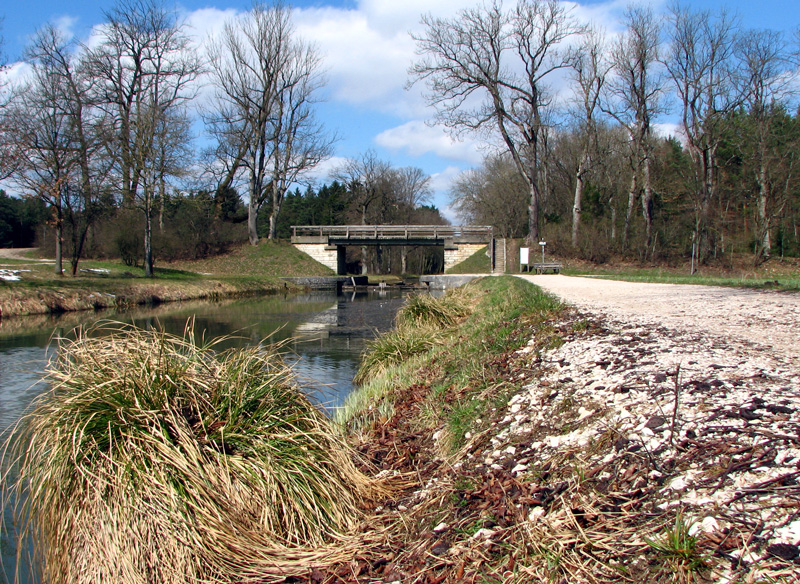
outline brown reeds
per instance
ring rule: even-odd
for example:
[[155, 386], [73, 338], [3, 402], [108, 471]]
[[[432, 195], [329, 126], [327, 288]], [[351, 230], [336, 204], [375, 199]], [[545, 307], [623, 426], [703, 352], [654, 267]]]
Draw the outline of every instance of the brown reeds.
[[76, 341], [63, 341], [47, 375], [52, 389], [38, 400], [30, 414], [24, 417], [6, 451], [15, 459], [18, 476], [12, 488], [22, 537], [34, 541], [34, 565], [40, 566], [42, 579], [50, 583], [115, 582], [270, 582], [324, 564], [345, 560], [354, 548], [368, 545], [369, 536], [355, 535], [365, 502], [383, 492], [380, 486], [355, 468], [350, 451], [325, 417], [294, 385], [292, 373], [275, 351], [262, 347], [216, 353], [214, 346], [196, 342], [190, 330], [181, 337], [114, 324], [80, 332]]

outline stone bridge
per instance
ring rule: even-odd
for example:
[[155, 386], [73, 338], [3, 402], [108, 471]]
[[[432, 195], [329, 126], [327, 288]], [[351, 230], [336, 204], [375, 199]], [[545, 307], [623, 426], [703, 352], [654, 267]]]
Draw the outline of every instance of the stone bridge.
[[291, 243], [296, 247], [339, 274], [345, 274], [345, 247], [353, 246], [443, 246], [445, 271], [473, 254], [484, 247], [489, 246], [492, 268], [495, 264], [493, 252], [494, 248], [493, 229], [488, 226], [397, 225], [341, 225], [337, 226], [293, 226]]

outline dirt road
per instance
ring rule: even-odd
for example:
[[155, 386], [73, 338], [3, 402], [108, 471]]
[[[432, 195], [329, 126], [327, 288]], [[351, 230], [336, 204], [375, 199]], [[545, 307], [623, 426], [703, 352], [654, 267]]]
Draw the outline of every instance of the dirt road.
[[786, 359], [800, 366], [800, 294], [706, 286], [636, 283], [584, 277], [571, 277], [560, 275], [522, 276], [571, 304], [588, 311], [602, 314], [613, 321], [660, 326], [679, 331], [704, 334], [716, 338], [724, 338], [730, 343], [738, 345]]

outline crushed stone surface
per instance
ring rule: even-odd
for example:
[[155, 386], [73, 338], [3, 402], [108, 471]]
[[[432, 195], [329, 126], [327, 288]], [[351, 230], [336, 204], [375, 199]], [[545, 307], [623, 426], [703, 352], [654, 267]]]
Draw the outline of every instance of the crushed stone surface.
[[[490, 447], [475, 448], [470, 457], [489, 468], [511, 468], [520, 478], [546, 460], [570, 460], [599, 491], [620, 500], [636, 494], [651, 513], [679, 508], [692, 528], [721, 561], [714, 570], [714, 581], [729, 582], [779, 575], [800, 582], [800, 295], [737, 289], [636, 283], [550, 275], [523, 277], [578, 308], [580, 315], [591, 323], [586, 332], [570, 335], [560, 347], [537, 351], [535, 338], [517, 354], [529, 368], [540, 372], [509, 401], [506, 414], [494, 429]], [[530, 520], [555, 530], [564, 519], [551, 506], [532, 510]]]
[[520, 276], [539, 286], [568, 303], [589, 311], [600, 313], [612, 320], [645, 325], [654, 325], [721, 338], [748, 351], [793, 361], [800, 368], [800, 294], [726, 287], [624, 282], [606, 279], [557, 275]]

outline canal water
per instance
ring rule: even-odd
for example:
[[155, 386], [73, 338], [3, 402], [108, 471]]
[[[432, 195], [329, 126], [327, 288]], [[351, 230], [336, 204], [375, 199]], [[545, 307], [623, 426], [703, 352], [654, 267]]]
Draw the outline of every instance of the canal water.
[[[369, 339], [391, 328], [395, 313], [403, 301], [402, 292], [395, 290], [353, 293], [316, 292], [296, 295], [258, 297], [214, 302], [190, 302], [116, 312], [111, 311], [13, 318], [0, 321], [0, 429], [4, 436], [46, 386], [41, 379], [48, 360], [57, 349], [57, 337], [69, 337], [76, 326], [85, 326], [100, 320], [110, 320], [128, 323], [141, 327], [153, 327], [178, 335], [182, 334], [188, 322], [193, 321], [195, 333], [208, 339], [228, 337], [220, 346], [224, 348], [265, 343], [283, 343], [284, 358], [292, 364], [300, 385], [313, 400], [329, 411], [341, 404], [351, 389], [359, 357]], [[8, 510], [4, 508], [5, 527], [0, 544], [5, 581], [12, 582], [16, 565], [14, 545]], [[20, 583], [33, 582], [28, 575], [21, 574]]]

